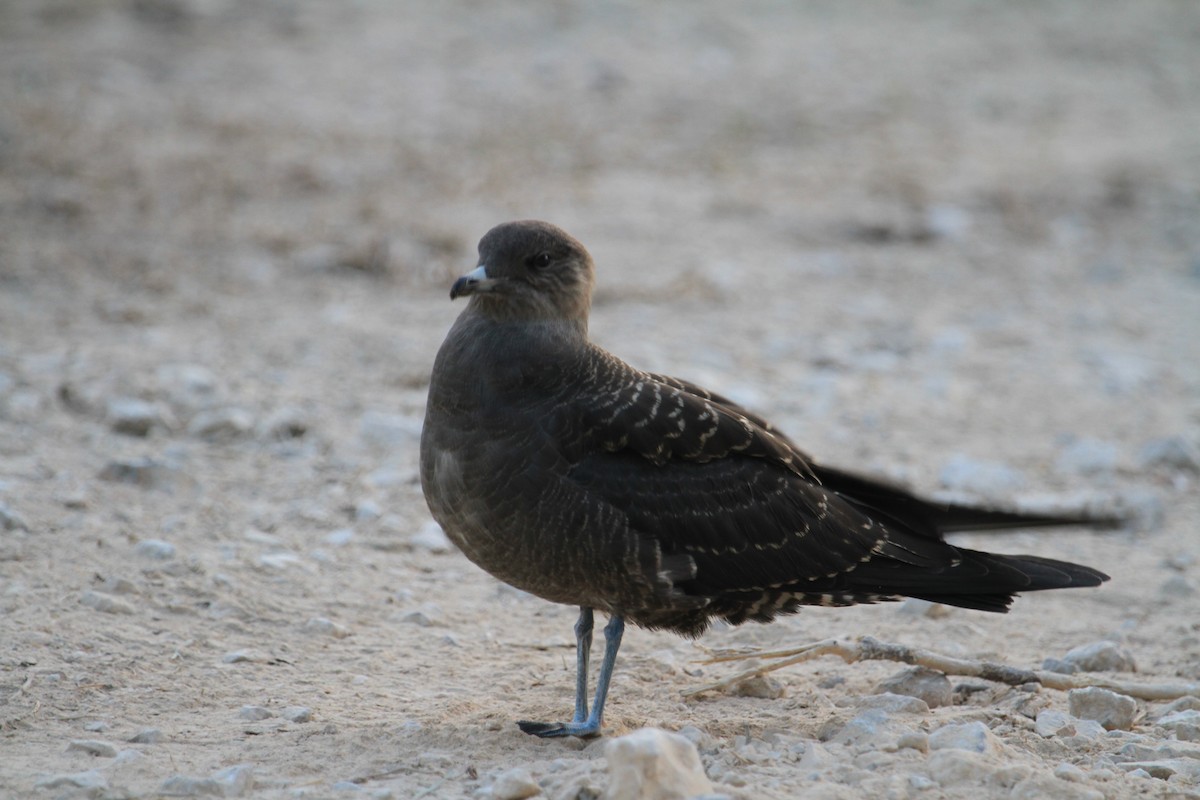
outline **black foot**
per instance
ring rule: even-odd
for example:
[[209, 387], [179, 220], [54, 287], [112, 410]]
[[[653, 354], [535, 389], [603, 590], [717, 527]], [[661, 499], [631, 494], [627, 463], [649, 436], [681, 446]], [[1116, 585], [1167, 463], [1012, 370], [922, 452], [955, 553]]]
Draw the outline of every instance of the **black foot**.
[[524, 733], [544, 738], [575, 736], [581, 738], [592, 738], [600, 736], [600, 727], [599, 722], [590, 722], [549, 723], [530, 721], [518, 721], [517, 725]]

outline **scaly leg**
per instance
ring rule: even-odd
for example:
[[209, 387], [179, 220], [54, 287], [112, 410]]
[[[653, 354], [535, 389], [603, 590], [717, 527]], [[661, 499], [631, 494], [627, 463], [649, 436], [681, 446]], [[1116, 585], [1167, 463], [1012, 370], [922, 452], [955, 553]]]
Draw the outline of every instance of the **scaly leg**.
[[589, 715], [587, 699], [587, 676], [593, 625], [593, 611], [583, 607], [575, 627], [577, 638], [577, 671], [575, 712], [573, 720], [568, 723], [544, 723], [519, 720], [518, 725], [523, 732], [545, 738], [565, 736], [575, 736], [583, 738], [598, 736], [601, 728], [603, 711], [624, 628], [623, 617], [612, 616], [605, 628], [605, 650], [599, 674], [595, 698]]

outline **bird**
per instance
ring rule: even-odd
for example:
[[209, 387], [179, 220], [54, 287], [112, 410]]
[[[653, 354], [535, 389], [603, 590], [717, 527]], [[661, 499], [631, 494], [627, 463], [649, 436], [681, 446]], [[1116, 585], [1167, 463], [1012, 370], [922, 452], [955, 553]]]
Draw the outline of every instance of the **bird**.
[[[637, 369], [590, 341], [587, 328], [596, 268], [585, 246], [563, 230], [544, 221], [524, 220], [496, 225], [479, 240], [477, 267], [453, 282], [450, 299], [469, 298], [435, 356], [420, 444], [420, 481], [431, 515], [466, 557], [499, 580], [550, 602], [577, 606], [575, 711], [568, 722], [518, 721], [521, 731], [541, 737], [599, 737], [609, 687], [626, 623], [696, 637], [718, 619], [728, 623], [765, 622], [808, 606], [836, 607], [913, 598], [986, 611], [1005, 612], [1018, 592], [1099, 585], [1110, 577], [1091, 567], [1029, 555], [998, 555], [954, 546], [944, 539], [948, 532], [1089, 523], [1088, 517], [1025, 514], [925, 500], [900, 486], [823, 464], [804, 452], [769, 421], [728, 398], [682, 379]], [[588, 697], [590, 657], [596, 611], [607, 615], [604, 651], [591, 704]]]

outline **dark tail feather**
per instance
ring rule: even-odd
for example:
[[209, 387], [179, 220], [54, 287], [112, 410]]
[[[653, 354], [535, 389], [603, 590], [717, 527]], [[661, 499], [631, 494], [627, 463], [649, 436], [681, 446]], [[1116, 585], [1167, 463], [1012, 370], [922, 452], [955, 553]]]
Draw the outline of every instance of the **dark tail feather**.
[[1016, 593], [1054, 589], [1097, 586], [1110, 579], [1108, 575], [1087, 566], [1029, 555], [1001, 555], [957, 548], [960, 560], [956, 563], [937, 570], [912, 566], [891, 560], [880, 559], [866, 563], [850, 574], [856, 589], [884, 594], [897, 594], [960, 607], [997, 612], [1006, 612]]
[[933, 532], [940, 533], [1062, 526], [1089, 526], [1101, 528], [1119, 527], [1127, 522], [1121, 517], [1083, 514], [1032, 514], [985, 509], [949, 503], [940, 503], [919, 498], [903, 487], [873, 478], [869, 478], [822, 465], [814, 464], [813, 469], [821, 483], [874, 518], [902, 526], [916, 532]]

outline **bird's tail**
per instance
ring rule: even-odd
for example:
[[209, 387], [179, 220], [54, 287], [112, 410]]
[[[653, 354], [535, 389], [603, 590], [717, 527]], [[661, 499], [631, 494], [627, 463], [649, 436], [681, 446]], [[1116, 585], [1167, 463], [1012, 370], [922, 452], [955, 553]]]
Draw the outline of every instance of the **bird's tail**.
[[1007, 611], [1016, 593], [1054, 589], [1097, 586], [1110, 579], [1108, 575], [1087, 566], [1030, 555], [1003, 555], [956, 548], [959, 558], [951, 565], [933, 570], [882, 559], [866, 563], [850, 574], [856, 587], [917, 598], [960, 607], [997, 612]]
[[887, 522], [898, 523], [916, 533], [937, 534], [972, 531], [993, 531], [1022, 528], [1065, 526], [1086, 526], [1098, 528], [1119, 527], [1127, 522], [1119, 516], [1087, 513], [1053, 513], [1043, 514], [995, 510], [951, 503], [942, 503], [920, 498], [901, 486], [822, 465], [813, 464], [813, 471], [822, 484], [872, 517]]

